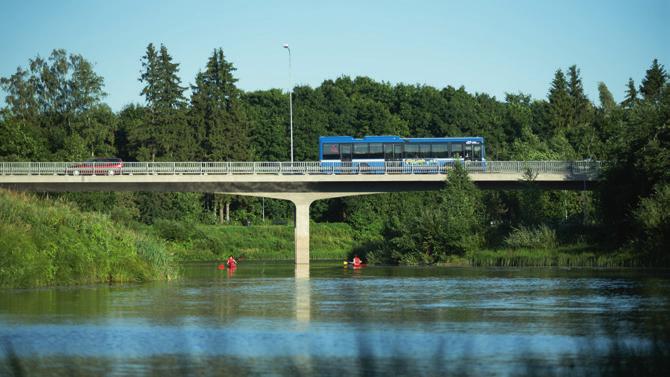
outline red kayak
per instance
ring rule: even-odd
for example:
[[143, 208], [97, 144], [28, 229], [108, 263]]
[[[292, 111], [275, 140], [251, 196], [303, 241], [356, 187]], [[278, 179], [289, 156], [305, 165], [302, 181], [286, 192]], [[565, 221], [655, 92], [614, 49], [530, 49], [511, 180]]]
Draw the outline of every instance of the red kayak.
[[365, 267], [368, 265], [364, 263], [363, 263], [356, 265], [352, 262], [346, 261], [344, 263], [345, 267], [348, 267], [356, 269], [359, 268]]

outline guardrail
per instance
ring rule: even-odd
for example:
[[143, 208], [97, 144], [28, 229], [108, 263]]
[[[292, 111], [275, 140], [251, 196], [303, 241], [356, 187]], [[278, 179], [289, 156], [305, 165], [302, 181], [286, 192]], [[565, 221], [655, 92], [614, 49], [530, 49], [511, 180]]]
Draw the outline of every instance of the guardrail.
[[522, 173], [540, 174], [544, 173], [563, 174], [596, 179], [602, 169], [602, 161], [471, 161], [450, 162], [440, 164], [428, 161], [404, 162], [400, 161], [359, 163], [318, 162], [143, 162], [125, 162], [120, 165], [111, 165], [107, 163], [79, 162], [0, 162], [0, 175], [107, 175], [111, 176], [122, 175], [173, 175], [268, 174], [283, 175], [306, 174], [444, 174], [457, 163], [461, 163], [468, 172], [489, 174], [504, 173]]

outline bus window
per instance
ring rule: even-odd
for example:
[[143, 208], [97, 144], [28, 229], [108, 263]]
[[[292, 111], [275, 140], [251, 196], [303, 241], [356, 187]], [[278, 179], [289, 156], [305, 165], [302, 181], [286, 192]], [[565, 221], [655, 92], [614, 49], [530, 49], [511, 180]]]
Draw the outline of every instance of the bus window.
[[471, 160], [473, 155], [472, 147], [474, 147], [470, 144], [466, 144], [464, 147], [464, 153], [463, 158], [466, 160]]
[[393, 150], [394, 144], [385, 144], [383, 145], [384, 153], [384, 160], [388, 161], [395, 160], [393, 153]]
[[431, 158], [431, 145], [427, 143], [422, 143], [420, 144], [419, 145], [419, 156], [424, 159]]
[[482, 156], [481, 149], [482, 151], [481, 145], [474, 145], [473, 148], [473, 155], [472, 159], [476, 161], [480, 161], [482, 160]]
[[326, 160], [336, 160], [340, 158], [339, 145], [340, 144], [323, 144], [323, 159]]
[[403, 146], [402, 144], [393, 144], [393, 154], [394, 160], [402, 160]]
[[368, 158], [368, 144], [366, 143], [355, 143], [353, 149], [353, 158], [356, 159], [364, 159]]
[[341, 158], [342, 161], [351, 161], [352, 159], [352, 144], [340, 144], [340, 148]]
[[370, 143], [369, 146], [369, 151], [368, 158], [377, 159], [383, 159], [384, 157], [382, 145], [381, 143]]
[[444, 143], [433, 143], [432, 146], [432, 154], [433, 158], [448, 158], [448, 144]]
[[463, 156], [463, 144], [461, 143], [451, 143], [451, 158], [462, 158]]
[[404, 158], [407, 159], [418, 159], [419, 157], [419, 149], [418, 144], [412, 144], [408, 143], [404, 145]]

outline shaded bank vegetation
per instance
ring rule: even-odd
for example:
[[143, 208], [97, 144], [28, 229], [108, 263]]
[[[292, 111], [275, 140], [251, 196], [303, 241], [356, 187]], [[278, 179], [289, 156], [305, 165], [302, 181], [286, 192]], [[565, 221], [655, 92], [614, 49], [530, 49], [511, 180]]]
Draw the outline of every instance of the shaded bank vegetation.
[[[534, 186], [531, 178], [523, 191], [479, 191], [458, 168], [442, 192], [392, 194], [336, 199], [314, 203], [310, 214], [317, 223], [346, 223], [358, 251], [373, 261], [410, 264], [447, 262], [463, 258], [477, 264], [511, 263], [509, 255], [527, 255], [530, 260], [551, 260], [551, 265], [567, 259], [558, 256], [544, 257], [554, 245], [572, 256], [569, 264], [593, 260], [573, 255], [594, 250], [619, 251], [616, 255], [593, 254], [598, 262], [584, 262], [601, 266], [604, 257], [623, 265], [667, 263], [670, 229], [670, 87], [665, 67], [654, 59], [639, 85], [622, 77], [621, 87], [626, 89], [624, 100], [618, 104], [605, 84], [600, 82], [598, 102], [586, 97], [579, 69], [575, 66], [556, 70], [545, 99], [534, 99], [522, 93], [508, 93], [503, 100], [462, 88], [383, 83], [365, 77], [328, 79], [316, 88], [298, 86], [293, 89], [295, 160], [316, 160], [318, 136], [329, 135], [474, 136], [484, 136], [489, 160], [607, 160], [604, 180], [597, 191], [543, 191]], [[84, 57], [55, 49], [48, 58], [37, 57], [0, 82], [6, 94], [6, 106], [0, 110], [0, 161], [80, 160], [94, 156], [118, 156], [127, 161], [286, 161], [289, 157], [287, 94], [277, 89], [244, 92], [236, 87], [235, 66], [216, 48], [189, 85], [181, 83], [178, 66], [164, 45], [149, 45], [140, 60], [143, 104], [131, 104], [114, 113], [104, 102], [104, 80]], [[104, 213], [119, 224], [144, 223], [160, 236], [173, 225], [207, 232], [202, 241], [176, 240], [179, 257], [197, 259], [226, 249], [233, 241], [221, 246], [213, 234], [230, 232], [241, 238], [246, 228], [216, 229], [220, 225], [292, 224], [293, 208], [286, 202], [207, 193], [70, 193], [49, 196], [70, 202], [82, 211]], [[284, 236], [280, 229], [275, 241], [258, 242], [264, 248]], [[483, 248], [492, 251], [478, 253], [488, 261], [472, 257]], [[12, 235], [22, 231], [10, 228]]]

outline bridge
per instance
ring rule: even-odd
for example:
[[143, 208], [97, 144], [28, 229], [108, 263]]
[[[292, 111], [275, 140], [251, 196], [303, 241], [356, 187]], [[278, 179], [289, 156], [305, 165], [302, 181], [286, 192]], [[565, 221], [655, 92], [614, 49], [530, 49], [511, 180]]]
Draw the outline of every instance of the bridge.
[[[393, 192], [439, 190], [447, 183], [446, 174], [454, 165], [438, 166], [419, 161], [413, 164], [402, 162], [388, 162], [374, 166], [352, 165], [337, 165], [314, 162], [127, 162], [119, 166], [94, 162], [0, 162], [0, 188], [18, 191], [47, 192], [100, 192], [123, 191], [146, 192], [203, 192], [253, 196], [289, 200], [295, 204], [295, 249], [297, 265], [309, 264], [309, 210], [311, 203], [317, 200], [348, 196]], [[472, 181], [481, 188], [518, 188], [528, 184], [529, 180], [538, 186], [555, 189], [591, 189], [599, 180], [602, 163], [595, 161], [463, 161], [463, 165]]]

